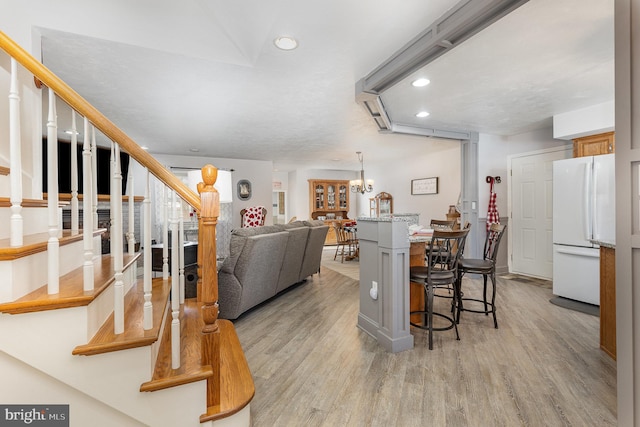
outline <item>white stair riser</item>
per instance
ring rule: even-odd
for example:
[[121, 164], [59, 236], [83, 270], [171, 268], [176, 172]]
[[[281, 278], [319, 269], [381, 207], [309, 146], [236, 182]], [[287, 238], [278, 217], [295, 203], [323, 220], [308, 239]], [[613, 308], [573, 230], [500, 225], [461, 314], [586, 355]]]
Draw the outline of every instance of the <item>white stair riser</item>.
[[3, 379], [8, 384], [12, 384], [11, 388], [0, 391], [0, 397], [4, 404], [68, 404], [70, 408], [70, 425], [87, 426], [106, 425], [124, 427], [139, 427], [144, 425], [117, 410], [28, 365], [0, 351], [0, 366], [3, 371]]
[[[43, 251], [24, 257], [9, 261], [0, 261], [0, 277], [6, 278], [0, 286], [0, 302], [6, 302], [13, 301], [39, 288], [48, 282], [48, 255], [47, 251]], [[83, 242], [81, 240], [69, 244], [60, 246], [60, 263], [59, 267], [61, 276], [81, 266], [84, 259]], [[100, 236], [96, 236], [93, 240], [100, 239]]]
[[[22, 207], [21, 214], [23, 218], [23, 227], [24, 233], [33, 234], [44, 233], [48, 233], [48, 222], [47, 209], [43, 207]], [[6, 224], [6, 227], [0, 227], [0, 239], [10, 238], [11, 234], [10, 222], [11, 214], [11, 208], [2, 208], [0, 211], [0, 224]], [[62, 210], [60, 208], [59, 213], [59, 226], [61, 229], [62, 223], [61, 214]]]
[[[111, 313], [106, 307], [109, 303], [113, 306], [113, 285], [88, 306], [15, 315], [0, 314], [0, 336], [4, 337], [0, 344], [0, 353], [5, 353], [27, 365], [27, 369], [33, 369], [34, 384], [20, 386], [27, 394], [29, 387], [41, 387], [43, 376], [49, 381], [60, 382], [59, 387], [47, 392], [50, 402], [77, 404], [87, 400], [87, 396], [114, 408], [112, 416], [119, 420], [125, 414], [146, 425], [161, 426], [197, 426], [199, 417], [206, 409], [206, 380], [155, 392], [141, 393], [138, 387], [151, 378], [157, 355], [159, 343], [149, 346], [90, 356], [72, 356], [71, 351], [75, 346], [85, 343], [99, 317], [107, 317]], [[0, 355], [0, 372], [7, 372], [11, 365], [5, 355]], [[0, 393], [0, 401], [12, 402], [13, 391], [2, 389]], [[128, 290], [134, 277], [130, 269], [125, 274], [125, 285]], [[164, 412], [158, 408], [173, 408]], [[122, 425], [136, 425], [133, 419], [131, 424]]]
[[[111, 314], [113, 312], [114, 304], [114, 283], [113, 281], [107, 289], [106, 289], [92, 301], [87, 308], [87, 335], [85, 340], [88, 341], [92, 338]], [[125, 295], [131, 288], [136, 281], [135, 270], [132, 265], [130, 268], [124, 270], [123, 274], [124, 288]]]

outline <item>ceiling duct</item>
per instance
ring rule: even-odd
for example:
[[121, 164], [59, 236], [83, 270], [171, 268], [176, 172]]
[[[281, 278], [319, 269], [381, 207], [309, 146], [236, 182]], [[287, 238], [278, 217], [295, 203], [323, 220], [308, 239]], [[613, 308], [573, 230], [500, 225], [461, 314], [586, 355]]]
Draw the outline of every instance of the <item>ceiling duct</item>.
[[369, 113], [381, 131], [392, 131], [393, 126], [383, 108], [379, 95], [414, 72], [428, 64], [452, 49], [528, 1], [529, 0], [462, 0], [370, 73], [356, 83], [356, 99]]

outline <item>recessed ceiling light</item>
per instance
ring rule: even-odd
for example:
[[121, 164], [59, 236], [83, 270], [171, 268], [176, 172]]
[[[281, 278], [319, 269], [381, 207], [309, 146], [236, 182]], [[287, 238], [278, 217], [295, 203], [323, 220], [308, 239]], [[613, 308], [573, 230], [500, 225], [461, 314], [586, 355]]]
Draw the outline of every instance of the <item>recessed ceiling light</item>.
[[421, 112], [416, 113], [416, 117], [423, 118], [427, 117], [431, 113], [429, 113], [425, 111], [421, 111]]
[[194, 152], [198, 152], [201, 150], [197, 149], [199, 148], [193, 147], [189, 149], [189, 151]]
[[286, 36], [282, 36], [275, 39], [274, 42], [275, 46], [283, 50], [292, 50], [298, 47], [298, 41], [291, 37]]
[[141, 149], [146, 150], [144, 151], [149, 150], [149, 147], [145, 146], [141, 146]]
[[66, 132], [64, 133], [72, 135], [75, 133], [77, 135], [79, 135], [79, 132], [71, 130], [72, 129], [69, 129], [64, 131]]
[[415, 87], [423, 87], [429, 84], [430, 82], [430, 80], [425, 78], [420, 78], [418, 79], [413, 81], [412, 84]]

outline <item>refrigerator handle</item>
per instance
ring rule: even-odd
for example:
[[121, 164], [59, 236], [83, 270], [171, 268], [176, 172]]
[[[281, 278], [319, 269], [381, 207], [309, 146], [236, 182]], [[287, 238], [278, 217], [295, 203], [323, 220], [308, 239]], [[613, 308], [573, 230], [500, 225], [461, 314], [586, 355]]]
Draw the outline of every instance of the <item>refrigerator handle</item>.
[[583, 210], [585, 220], [584, 225], [584, 238], [588, 240], [591, 239], [591, 228], [592, 224], [591, 209], [591, 175], [592, 171], [590, 163], [584, 163], [585, 170], [584, 177]]
[[593, 174], [591, 194], [592, 194], [592, 203], [590, 211], [592, 214], [592, 222], [591, 220], [592, 228], [592, 239], [599, 239], [598, 221], [597, 212], [596, 205], [597, 207], [597, 197], [598, 169], [600, 169], [596, 167], [595, 161], [593, 164]]

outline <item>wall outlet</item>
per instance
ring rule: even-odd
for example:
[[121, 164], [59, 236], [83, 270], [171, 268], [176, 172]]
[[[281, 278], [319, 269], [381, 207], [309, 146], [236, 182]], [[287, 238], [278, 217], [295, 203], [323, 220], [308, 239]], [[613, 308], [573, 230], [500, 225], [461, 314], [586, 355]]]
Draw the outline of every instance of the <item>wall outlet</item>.
[[372, 286], [370, 290], [370, 295], [372, 299], [377, 300], [378, 296], [378, 284], [376, 281], [372, 281]]

